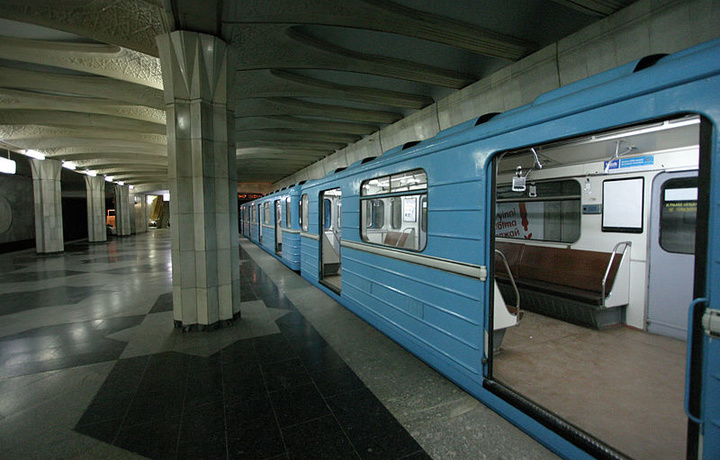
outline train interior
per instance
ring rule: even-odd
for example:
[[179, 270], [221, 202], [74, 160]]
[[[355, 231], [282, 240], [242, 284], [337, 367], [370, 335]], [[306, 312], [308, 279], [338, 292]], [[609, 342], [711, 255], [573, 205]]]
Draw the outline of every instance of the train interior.
[[416, 251], [420, 251], [425, 248], [427, 240], [426, 216], [427, 212], [427, 174], [421, 169], [372, 179], [363, 182], [361, 188], [361, 220], [364, 224], [361, 228], [363, 241]]
[[341, 246], [342, 236], [341, 218], [342, 202], [342, 192], [340, 188], [336, 188], [322, 192], [320, 202], [322, 203], [321, 208], [321, 222], [323, 230], [321, 236], [321, 251], [320, 282], [339, 294], [342, 288]]
[[282, 257], [282, 228], [283, 224], [282, 213], [282, 205], [280, 200], [274, 200], [275, 216], [275, 253], [280, 257]]
[[[692, 298], [698, 187], [699, 117], [687, 116], [506, 152], [495, 157], [494, 320], [494, 349], [490, 371], [494, 380], [618, 451], [635, 458], [685, 458], [687, 420], [683, 408], [687, 333], [687, 310]], [[498, 324], [499, 313], [516, 314], [516, 323]]]

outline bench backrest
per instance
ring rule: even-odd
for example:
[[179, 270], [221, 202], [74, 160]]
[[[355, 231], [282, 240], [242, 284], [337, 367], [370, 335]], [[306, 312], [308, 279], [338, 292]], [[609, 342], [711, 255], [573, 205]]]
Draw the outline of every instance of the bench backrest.
[[[602, 294], [602, 280], [610, 259], [611, 253], [572, 249], [556, 248], [505, 242], [496, 242], [496, 247], [505, 254], [514, 276], [520, 279], [538, 281], [580, 289]], [[612, 287], [622, 256], [617, 255], [610, 270], [606, 285], [606, 296]], [[504, 275], [505, 270], [496, 256], [496, 271], [500, 276]]]

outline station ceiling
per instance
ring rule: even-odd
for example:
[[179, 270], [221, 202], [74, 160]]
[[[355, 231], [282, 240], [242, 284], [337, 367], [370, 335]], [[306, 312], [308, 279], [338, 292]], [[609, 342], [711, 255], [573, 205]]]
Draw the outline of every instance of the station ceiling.
[[161, 73], [155, 37], [174, 30], [189, 30], [221, 36], [237, 55], [234, 86], [229, 96], [234, 104], [239, 183], [273, 183], [468, 85], [633, 3], [629, 0], [279, 0], [0, 0], [0, 145], [14, 150], [31, 149], [64, 160], [149, 190], [167, 188], [167, 143]]

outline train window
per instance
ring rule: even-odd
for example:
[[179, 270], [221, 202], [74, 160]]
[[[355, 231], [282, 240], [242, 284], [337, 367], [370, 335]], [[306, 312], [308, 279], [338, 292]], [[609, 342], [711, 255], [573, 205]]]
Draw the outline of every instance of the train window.
[[391, 229], [400, 229], [402, 226], [402, 203], [400, 197], [390, 198], [392, 212]]
[[308, 216], [309, 212], [308, 207], [308, 194], [303, 194], [299, 203], [299, 216], [300, 224], [302, 231], [308, 231]]
[[495, 232], [496, 237], [570, 243], [577, 241], [580, 236], [581, 212], [581, 190], [579, 182], [575, 180], [561, 180], [531, 184], [526, 191], [521, 194], [512, 191], [511, 185], [499, 186], [496, 207]]
[[286, 228], [290, 228], [291, 226], [291, 199], [292, 198], [288, 197], [285, 199], [286, 217]]
[[263, 223], [266, 224], [270, 224], [271, 222], [271, 218], [269, 202], [265, 202], [263, 205], [263, 215], [264, 213], [263, 219]]
[[418, 251], [422, 251], [425, 247], [427, 239], [427, 176], [424, 170], [414, 170], [408, 172], [371, 179], [363, 182], [361, 186], [361, 196], [372, 196], [372, 198], [362, 198], [361, 209], [361, 238], [366, 242]]
[[369, 180], [363, 182], [361, 188], [361, 196], [378, 195], [389, 193], [395, 193], [414, 190], [423, 190], [427, 188], [427, 178], [426, 173], [422, 170], [415, 170], [390, 176], [386, 176]]
[[254, 223], [256, 222], [256, 214], [255, 209], [255, 205], [254, 203], [251, 207], [251, 222]]
[[660, 245], [665, 251], [674, 253], [695, 254], [695, 235], [698, 191], [696, 178], [669, 179], [664, 185], [661, 194], [662, 202], [660, 212]]
[[366, 228], [375, 229], [379, 229], [383, 227], [384, 223], [384, 213], [385, 207], [383, 201], [378, 199], [372, 199], [368, 200], [365, 200], [364, 206], [366, 206], [365, 217], [366, 217], [365, 224]]
[[331, 219], [332, 215], [331, 206], [331, 201], [328, 199], [324, 199], [323, 202], [323, 229], [326, 230], [331, 229], [331, 224], [332, 220]]

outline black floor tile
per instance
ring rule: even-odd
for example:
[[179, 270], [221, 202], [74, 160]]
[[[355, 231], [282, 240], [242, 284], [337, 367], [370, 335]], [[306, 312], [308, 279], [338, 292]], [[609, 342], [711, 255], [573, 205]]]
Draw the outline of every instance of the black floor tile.
[[187, 371], [188, 375], [204, 374], [208, 372], [221, 371], [221, 354], [218, 352], [209, 357], [205, 357], [192, 355], [188, 356], [187, 365]]
[[157, 354], [151, 356], [145, 371], [145, 378], [177, 380], [179, 378], [183, 378], [187, 373], [189, 362], [189, 355], [175, 352], [166, 352]]
[[95, 295], [99, 293], [108, 291], [99, 290], [95, 287], [75, 286], [59, 286], [57, 287], [35, 290], [0, 294], [0, 316], [16, 313], [42, 307], [47, 307], [70, 304], [75, 304], [82, 301], [91, 295]]
[[169, 311], [173, 311], [173, 296], [172, 292], [163, 294], [158, 297], [149, 313], [157, 313]]
[[68, 270], [47, 270], [45, 271], [24, 272], [16, 273], [8, 273], [0, 275], [0, 284], [9, 283], [34, 282], [71, 276], [80, 274], [84, 274], [87, 272]]
[[95, 321], [91, 322], [96, 330], [103, 333], [105, 335], [111, 334], [118, 331], [139, 325], [145, 319], [146, 315], [134, 315], [132, 316], [119, 317], [113, 318], [109, 318], [99, 321]]
[[281, 332], [286, 338], [291, 345], [298, 343], [317, 341], [325, 341], [322, 337], [302, 315], [299, 312], [295, 311], [294, 312], [288, 313], [276, 320], [276, 323]]
[[185, 408], [182, 417], [178, 450], [178, 459], [223, 459], [227, 457], [225, 417], [222, 401], [201, 407]]
[[285, 446], [271, 406], [266, 395], [237, 404], [226, 406], [226, 416], [228, 459], [262, 459], [273, 458], [285, 452]]
[[367, 389], [360, 389], [330, 398], [327, 401], [334, 414], [360, 455], [364, 459], [398, 459], [421, 450], [419, 445], [371, 392]]
[[270, 397], [279, 423], [281, 427], [285, 427], [294, 425], [325, 416], [330, 413], [327, 405], [314, 384], [291, 388], [288, 390], [284, 390], [270, 393]]
[[112, 419], [104, 421], [90, 424], [79, 424], [75, 427], [75, 431], [107, 443], [111, 445], [114, 441], [121, 425], [122, 419]]
[[175, 459], [177, 454], [178, 439], [180, 427], [180, 419], [177, 417], [170, 419], [163, 419], [141, 424], [129, 426], [123, 426], [118, 433], [117, 437], [114, 444], [119, 447], [129, 451], [137, 453], [156, 460]]
[[114, 275], [129, 275], [151, 273], [167, 273], [167, 263], [159, 263], [157, 264], [134, 265], [127, 267], [111, 269], [99, 271], [97, 273], [109, 274]]
[[403, 457], [399, 460], [433, 460], [431, 456], [426, 453], [427, 452], [420, 450], [422, 451], [415, 452], [406, 456]]
[[280, 334], [268, 335], [270, 336], [259, 337], [254, 339], [255, 351], [258, 358], [262, 363], [272, 363], [272, 362], [285, 360], [296, 356], [287, 340]]
[[312, 379], [299, 358], [292, 358], [288, 360], [264, 364], [262, 366], [264, 376], [268, 391], [272, 392], [282, 390], [287, 390], [295, 387], [312, 383]]
[[336, 419], [331, 415], [282, 429], [282, 434], [288, 449], [289, 457], [293, 460], [333, 460], [360, 459]]
[[124, 420], [123, 427], [139, 424], [151, 421], [159, 421], [178, 418], [182, 412], [182, 408], [186, 383], [185, 379], [176, 380], [160, 379], [148, 380], [146, 375], [137, 391]]
[[238, 341], [222, 349], [219, 356], [221, 363], [225, 364], [237, 362], [250, 363], [259, 361], [255, 351], [255, 347], [252, 339]]
[[267, 392], [264, 380], [258, 366], [256, 373], [242, 375], [238, 373], [230, 374], [223, 372], [223, 392], [225, 404], [232, 404], [260, 397], [266, 396]]
[[334, 368], [312, 373], [311, 376], [322, 395], [326, 398], [334, 396], [351, 391], [364, 388], [364, 384], [348, 366]]
[[224, 400], [223, 395], [223, 384], [222, 373], [219, 367], [216, 369], [208, 372], [188, 375], [184, 403], [186, 413], [190, 409], [203, 406], [210, 404], [223, 404]]
[[296, 355], [300, 358], [307, 369], [311, 372], [317, 372], [334, 368], [342, 367], [346, 364], [343, 360], [328, 343], [321, 339], [311, 339], [311, 340], [292, 342], [292, 347]]

